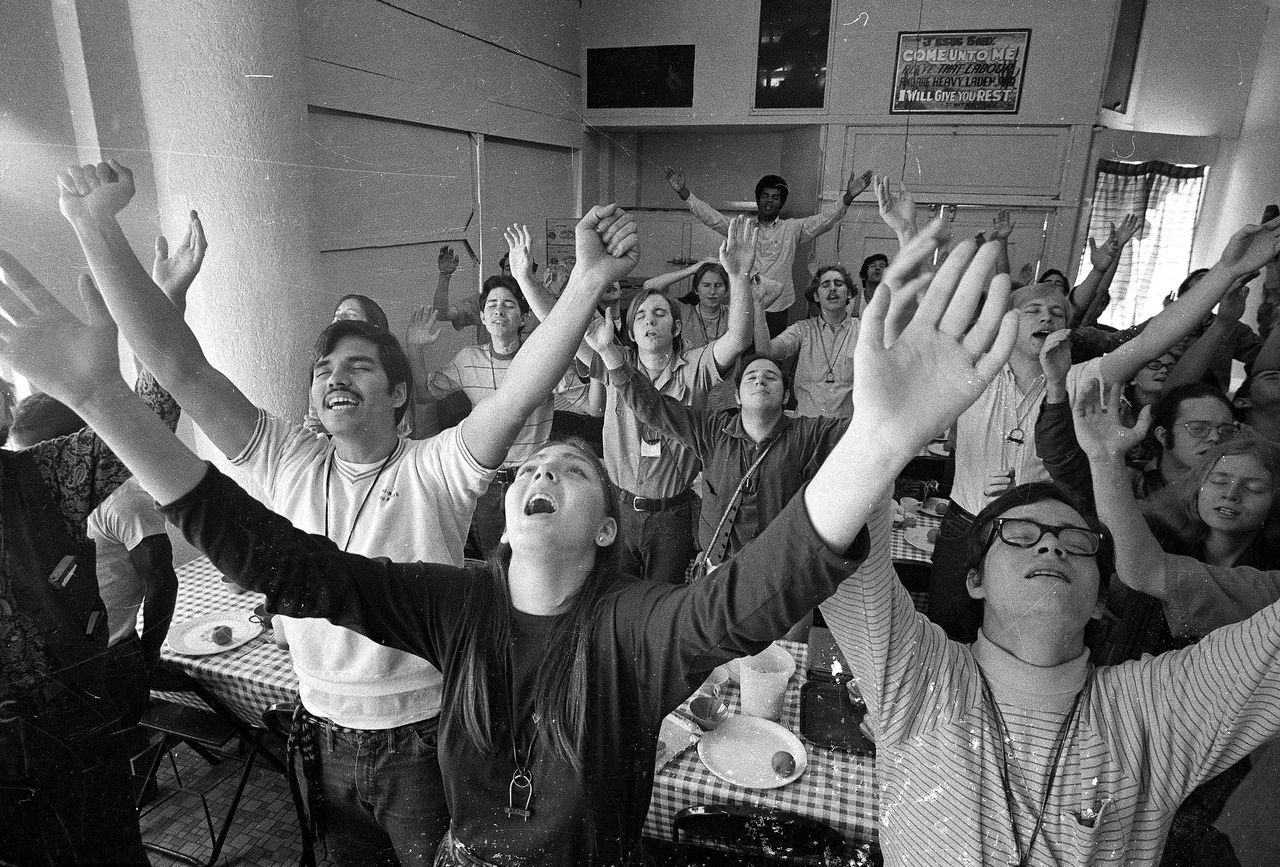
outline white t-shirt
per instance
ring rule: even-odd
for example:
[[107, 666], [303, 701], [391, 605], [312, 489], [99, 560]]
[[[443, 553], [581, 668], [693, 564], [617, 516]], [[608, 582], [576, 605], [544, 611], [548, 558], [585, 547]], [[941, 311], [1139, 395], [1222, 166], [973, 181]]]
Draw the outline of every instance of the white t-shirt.
[[145, 598], [145, 582], [135, 569], [129, 555], [146, 537], [166, 534], [164, 518], [154, 509], [154, 499], [142, 489], [135, 477], [130, 477], [89, 515], [86, 534], [96, 545], [96, 565], [99, 591], [107, 612], [108, 622], [108, 645], [114, 645], [135, 631], [139, 610]]
[[[1045, 394], [1044, 378], [1039, 376], [1028, 393], [1019, 392], [1012, 369], [1007, 364], [972, 406], [958, 418], [956, 433], [955, 473], [951, 499], [972, 515], [978, 512], [990, 501], [984, 492], [990, 475], [1013, 469], [1015, 484], [1052, 480], [1038, 455], [1035, 443], [1035, 426]], [[1073, 400], [1080, 385], [1098, 377], [1101, 357], [1070, 366], [1066, 381], [1069, 399]]]
[[[463, 443], [460, 428], [455, 427], [427, 440], [399, 440], [389, 459], [369, 465], [353, 464], [337, 458], [331, 439], [309, 433], [302, 426], [261, 413], [254, 434], [232, 464], [248, 468], [262, 488], [267, 505], [306, 532], [324, 535], [349, 552], [401, 562], [420, 561], [462, 565], [465, 538], [478, 497], [486, 490], [494, 473], [478, 464]], [[300, 697], [308, 712], [353, 729], [387, 729], [435, 717], [440, 711], [442, 683], [440, 672], [419, 657], [386, 648], [352, 631], [319, 619], [276, 617], [277, 628], [283, 627], [300, 685]]]

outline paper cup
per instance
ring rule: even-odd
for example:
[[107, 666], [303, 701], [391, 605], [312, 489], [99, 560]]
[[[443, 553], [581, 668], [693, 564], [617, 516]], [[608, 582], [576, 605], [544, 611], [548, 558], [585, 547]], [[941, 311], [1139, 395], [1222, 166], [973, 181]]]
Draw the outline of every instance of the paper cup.
[[743, 714], [775, 721], [780, 720], [783, 701], [789, 681], [796, 668], [795, 660], [788, 651], [774, 643], [760, 653], [740, 660], [741, 706]]
[[903, 497], [899, 502], [903, 510], [905, 515], [912, 516], [918, 513], [921, 504], [919, 500], [911, 497]]

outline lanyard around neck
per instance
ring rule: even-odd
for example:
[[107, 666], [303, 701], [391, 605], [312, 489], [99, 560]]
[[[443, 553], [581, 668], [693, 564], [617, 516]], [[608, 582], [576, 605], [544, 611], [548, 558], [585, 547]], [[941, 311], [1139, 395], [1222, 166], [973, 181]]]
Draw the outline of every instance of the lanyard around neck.
[[[343, 552], [347, 551], [363, 512], [384, 471], [399, 448], [398, 440], [395, 446], [380, 466], [370, 486], [362, 499], [353, 519], [345, 542], [342, 546]], [[336, 450], [330, 452], [326, 465], [325, 476], [325, 504], [324, 525], [325, 537], [330, 539], [330, 485], [332, 469], [336, 454]]]
[[1084, 686], [1076, 695], [1069, 713], [1060, 726], [1055, 739], [1048, 775], [1035, 817], [1035, 822], [1024, 852], [1014, 808], [1014, 798], [1009, 776], [1008, 745], [1010, 736], [1001, 711], [995, 700], [985, 673], [979, 668], [984, 700], [996, 726], [1000, 753], [1000, 770], [1008, 817], [1011, 824], [1019, 867], [1028, 865], [1037, 840], [1041, 833], [1047, 807], [1066, 744], [1074, 736], [1075, 726], [1082, 699], [1092, 684], [1092, 672]]

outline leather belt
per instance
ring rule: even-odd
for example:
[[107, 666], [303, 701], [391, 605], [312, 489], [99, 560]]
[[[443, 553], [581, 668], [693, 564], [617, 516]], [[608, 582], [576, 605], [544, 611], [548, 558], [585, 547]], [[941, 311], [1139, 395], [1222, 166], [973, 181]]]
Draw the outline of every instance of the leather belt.
[[689, 489], [670, 497], [662, 498], [643, 497], [616, 486], [615, 490], [620, 501], [625, 506], [630, 506], [635, 512], [659, 512], [680, 506], [689, 501], [691, 494]]

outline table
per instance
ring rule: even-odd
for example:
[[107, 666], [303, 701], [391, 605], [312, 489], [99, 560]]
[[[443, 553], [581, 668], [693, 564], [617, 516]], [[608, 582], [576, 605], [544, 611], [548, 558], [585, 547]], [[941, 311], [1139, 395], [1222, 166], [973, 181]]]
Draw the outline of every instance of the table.
[[[673, 817], [679, 810], [693, 805], [723, 803], [776, 808], [821, 820], [830, 825], [852, 842], [877, 842], [878, 802], [873, 756], [856, 753], [845, 753], [810, 744], [802, 739], [809, 757], [804, 774], [788, 785], [775, 789], [746, 789], [721, 780], [702, 764], [695, 745], [686, 749], [656, 775], [643, 835], [670, 841]], [[796, 658], [797, 668], [790, 681], [784, 701], [781, 724], [798, 735], [800, 688], [806, 679], [804, 675], [806, 644], [781, 639], [778, 643]], [[722, 692], [733, 714], [739, 711], [739, 687], [729, 683]], [[687, 700], [678, 712], [689, 713]]]
[[[893, 561], [931, 563], [931, 554], [917, 548], [906, 541], [906, 530], [896, 528], [891, 531], [890, 548], [890, 556]], [[941, 527], [941, 518], [928, 513], [920, 512], [917, 516], [917, 526], [923, 527], [927, 529], [936, 529]]]
[[[268, 630], [238, 648], [221, 653], [204, 656], [189, 656], [174, 653], [166, 643], [162, 651], [162, 660], [166, 666], [180, 670], [196, 679], [241, 720], [252, 726], [260, 725], [261, 712], [274, 703], [296, 701], [298, 684], [288, 651], [275, 645], [272, 630]], [[256, 593], [235, 593], [208, 559], [202, 556], [176, 568], [179, 590], [172, 622], [175, 626], [199, 616], [226, 611], [243, 611], [247, 618], [265, 597]], [[200, 706], [202, 702], [189, 693], [165, 693], [164, 697], [177, 702]]]

